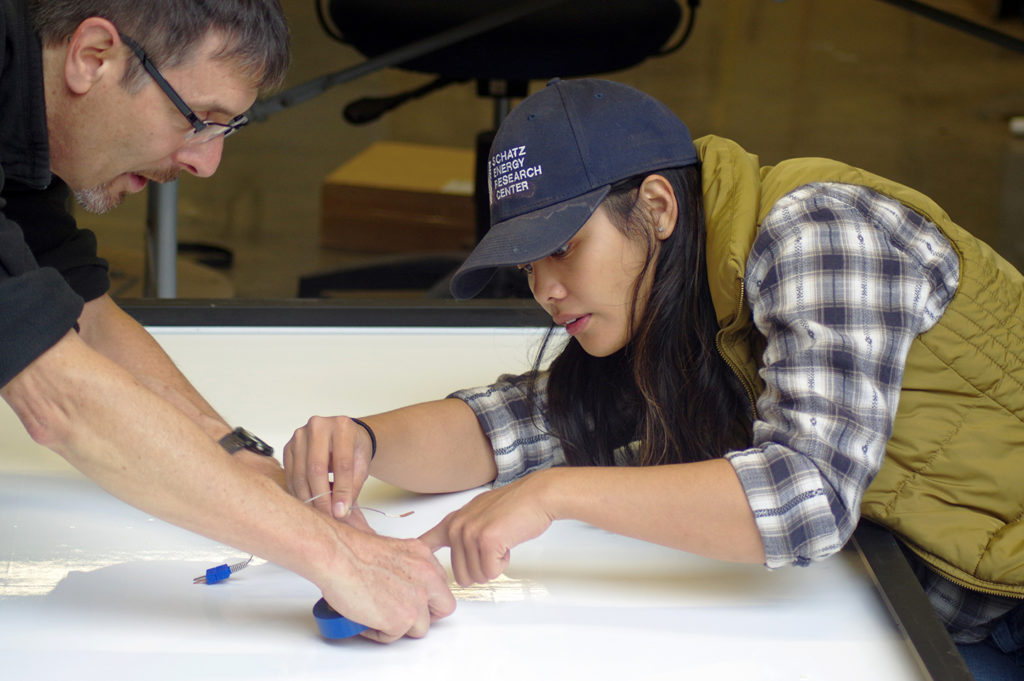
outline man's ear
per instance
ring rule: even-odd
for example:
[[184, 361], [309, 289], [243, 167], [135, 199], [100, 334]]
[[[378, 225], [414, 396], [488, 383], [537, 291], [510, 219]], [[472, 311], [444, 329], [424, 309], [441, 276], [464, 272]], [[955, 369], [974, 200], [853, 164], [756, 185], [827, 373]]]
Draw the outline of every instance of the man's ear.
[[655, 231], [654, 235], [656, 239], [661, 240], [671, 236], [676, 224], [679, 208], [672, 185], [663, 175], [653, 174], [646, 177], [639, 188], [638, 198], [643, 201], [652, 220]]
[[64, 62], [64, 76], [67, 87], [76, 94], [86, 94], [100, 79], [113, 77], [120, 79], [130, 52], [120, 39], [117, 29], [111, 22], [101, 17], [90, 17], [82, 22], [68, 39]]

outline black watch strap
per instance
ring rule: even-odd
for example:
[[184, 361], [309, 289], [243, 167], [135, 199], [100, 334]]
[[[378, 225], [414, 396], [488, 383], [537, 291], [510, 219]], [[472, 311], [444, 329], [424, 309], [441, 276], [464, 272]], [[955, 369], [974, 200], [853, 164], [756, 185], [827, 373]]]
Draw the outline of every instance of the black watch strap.
[[237, 427], [231, 432], [219, 440], [219, 444], [229, 453], [234, 453], [242, 449], [246, 449], [260, 455], [267, 456], [272, 456], [275, 449], [242, 427]]

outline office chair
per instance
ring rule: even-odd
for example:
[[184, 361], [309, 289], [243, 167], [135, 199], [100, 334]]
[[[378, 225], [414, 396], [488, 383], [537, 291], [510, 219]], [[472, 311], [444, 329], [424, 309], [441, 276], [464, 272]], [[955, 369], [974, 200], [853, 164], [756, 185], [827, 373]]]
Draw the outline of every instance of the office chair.
[[[362, 98], [345, 106], [344, 119], [353, 124], [367, 124], [399, 106], [453, 84], [474, 81], [478, 95], [494, 99], [494, 128], [476, 135], [476, 172], [474, 196], [477, 242], [490, 226], [486, 187], [486, 160], [496, 129], [510, 109], [511, 98], [526, 97], [530, 81], [604, 74], [635, 66], [648, 58], [672, 53], [684, 44], [691, 33], [699, 0], [687, 0], [686, 25], [680, 29], [684, 13], [679, 0], [537, 0], [515, 3], [497, 0], [315, 0], [319, 22], [329, 36], [352, 47], [373, 62], [418, 45], [409, 58], [388, 60], [403, 70], [433, 75], [431, 83], [387, 97]], [[462, 257], [433, 255], [387, 262], [301, 278], [299, 296], [318, 296], [323, 290], [353, 288], [408, 288], [410, 284], [431, 289], [428, 295], [447, 296], [447, 278], [436, 279], [439, 272], [456, 270]], [[480, 297], [530, 297], [522, 276], [501, 270]], [[428, 43], [437, 38], [436, 48]]]

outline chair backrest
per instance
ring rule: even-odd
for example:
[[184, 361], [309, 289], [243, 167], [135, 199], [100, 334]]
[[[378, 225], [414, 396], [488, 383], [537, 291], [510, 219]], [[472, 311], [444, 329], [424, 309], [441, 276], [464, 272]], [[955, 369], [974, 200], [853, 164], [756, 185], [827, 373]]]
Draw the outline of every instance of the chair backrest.
[[[658, 52], [677, 29], [683, 14], [676, 0], [569, 0], [550, 9], [542, 10], [487, 33], [404, 64], [400, 68], [459, 79], [532, 80], [606, 73], [634, 66]], [[343, 39], [364, 55], [371, 58], [509, 6], [506, 0], [330, 0], [328, 8], [330, 19]]]

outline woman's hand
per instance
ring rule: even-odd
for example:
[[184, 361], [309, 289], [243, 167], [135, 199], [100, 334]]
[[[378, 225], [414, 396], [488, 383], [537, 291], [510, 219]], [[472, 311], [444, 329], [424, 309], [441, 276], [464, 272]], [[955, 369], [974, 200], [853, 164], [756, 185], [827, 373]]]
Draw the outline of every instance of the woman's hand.
[[[283, 456], [288, 489], [291, 494], [303, 501], [309, 500], [318, 510], [337, 518], [346, 518], [368, 476], [372, 445], [366, 430], [345, 416], [327, 417], [314, 416], [302, 427], [297, 430], [284, 448]], [[330, 477], [333, 473], [333, 487]]]
[[514, 546], [538, 536], [547, 530], [554, 518], [544, 504], [548, 489], [546, 471], [538, 471], [508, 485], [477, 496], [462, 508], [449, 514], [436, 526], [420, 537], [433, 551], [444, 546], [451, 546], [451, 564], [456, 581], [463, 586], [490, 581], [503, 573], [510, 563], [510, 552]]

